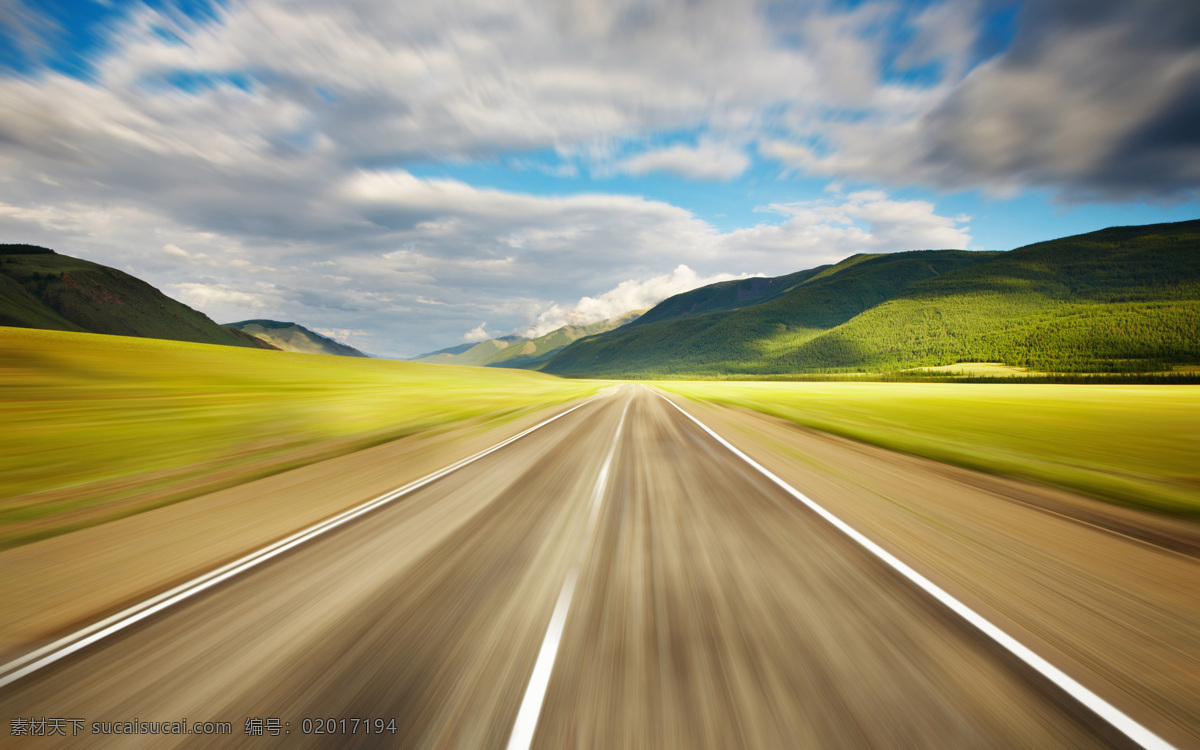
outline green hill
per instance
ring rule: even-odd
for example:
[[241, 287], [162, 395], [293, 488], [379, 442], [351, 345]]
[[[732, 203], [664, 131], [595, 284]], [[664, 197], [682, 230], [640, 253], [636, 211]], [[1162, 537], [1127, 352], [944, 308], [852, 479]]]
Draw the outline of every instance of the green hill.
[[247, 333], [281, 350], [290, 352], [360, 357], [368, 357], [363, 352], [322, 335], [293, 322], [285, 322], [257, 319], [226, 324], [227, 326]]
[[541, 369], [541, 364], [568, 345], [583, 338], [616, 329], [638, 319], [643, 311], [634, 311], [613, 319], [582, 326], [566, 325], [537, 338], [526, 338], [507, 336], [488, 340], [472, 345], [461, 345], [418, 357], [413, 360], [427, 363], [535, 369]]
[[824, 372], [883, 372], [968, 361], [997, 362], [1049, 372], [1150, 372], [1200, 363], [1200, 220], [1171, 224], [1116, 228], [1035, 244], [1008, 252], [925, 251], [853, 257], [835, 265], [772, 280], [763, 288], [776, 290], [739, 307], [729, 282], [670, 298], [633, 325], [573, 344], [554, 356], [542, 369], [564, 375], [649, 376], [763, 375]]
[[219, 325], [203, 314], [167, 296], [148, 284], [124, 272], [84, 260], [58, 254], [49, 249], [27, 245], [0, 245], [0, 326], [6, 326], [95, 333], [269, 349], [275, 348], [248, 334]]
[[419, 355], [415, 357], [409, 358], [409, 361], [418, 361], [425, 360], [438, 355], [451, 355], [460, 354], [467, 351], [476, 345], [475, 343], [465, 343], [462, 344]]
[[809, 279], [827, 270], [831, 266], [822, 266], [817, 268], [778, 277], [756, 277], [717, 283], [679, 294], [667, 299], [647, 312], [638, 319], [637, 324], [641, 325], [711, 312], [726, 311], [763, 303], [781, 297]]
[[441, 350], [412, 360], [434, 364], [447, 364], [467, 366], [486, 366], [492, 363], [500, 353], [510, 346], [511, 342], [525, 340], [512, 336], [486, 340], [473, 344]]

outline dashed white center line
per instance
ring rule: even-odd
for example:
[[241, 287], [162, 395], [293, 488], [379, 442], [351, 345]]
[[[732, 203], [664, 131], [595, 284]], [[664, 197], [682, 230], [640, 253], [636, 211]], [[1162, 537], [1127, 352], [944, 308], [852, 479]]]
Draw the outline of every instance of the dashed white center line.
[[[561, 589], [513, 728], [508, 745], [508, 750], [527, 750], [531, 745], [558, 650], [581, 564], [578, 558], [568, 572]], [[585, 550], [595, 528], [607, 483], [611, 466], [630, 404], [631, 399], [626, 402], [608, 453], [597, 478], [591, 498], [588, 521], [582, 543]]]

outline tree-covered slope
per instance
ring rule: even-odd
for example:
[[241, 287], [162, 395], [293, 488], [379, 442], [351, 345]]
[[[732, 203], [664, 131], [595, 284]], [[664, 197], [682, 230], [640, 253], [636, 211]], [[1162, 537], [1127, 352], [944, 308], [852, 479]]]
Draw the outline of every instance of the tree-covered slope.
[[124, 272], [84, 260], [58, 254], [49, 249], [26, 245], [0, 245], [0, 325], [8, 326], [96, 333], [270, 349], [275, 348], [252, 336], [217, 324], [203, 314], [167, 296], [148, 284]]
[[[643, 322], [572, 344], [549, 360], [543, 370], [560, 374], [630, 375], [755, 372], [763, 358], [773, 356], [777, 350], [820, 334], [893, 297], [911, 284], [988, 260], [994, 254], [946, 250], [874, 255], [856, 255], [832, 266], [789, 276], [802, 278], [784, 294], [771, 300], [736, 309]], [[660, 304], [679, 309], [674, 297]]]
[[1162, 370], [1174, 365], [1200, 362], [1200, 221], [1142, 227], [1120, 227], [1033, 245], [1002, 254], [990, 262], [910, 287], [905, 293], [828, 332], [762, 361], [763, 371], [786, 371], [794, 368], [890, 370], [963, 361], [994, 361], [1048, 372], [1109, 372]]
[[1036, 244], [1005, 253], [938, 251], [852, 258], [816, 273], [780, 298], [738, 309], [639, 325], [577, 343], [555, 356], [544, 369], [563, 374], [649, 375], [760, 374], [862, 371], [880, 372], [965, 361], [992, 361], [1052, 372], [1155, 371], [1200, 362], [1200, 221], [1137, 227], [1122, 227]]

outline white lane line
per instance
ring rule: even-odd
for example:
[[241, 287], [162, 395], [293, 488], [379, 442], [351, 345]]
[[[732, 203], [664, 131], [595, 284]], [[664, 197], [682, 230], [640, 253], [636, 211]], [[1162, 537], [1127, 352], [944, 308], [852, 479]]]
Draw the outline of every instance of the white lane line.
[[[578, 559], [569, 570], [560, 592], [517, 717], [507, 746], [508, 750], [528, 750], [533, 738], [558, 650], [581, 564]], [[593, 532], [599, 513], [611, 466], [632, 398], [625, 405], [607, 456], [598, 476], [591, 499], [588, 521], [582, 543], [584, 550]]]
[[311, 526], [227, 564], [144, 601], [0, 666], [0, 688], [9, 684], [175, 604], [180, 602], [354, 519], [415, 491], [500, 449], [590, 403], [589, 399], [493, 446], [410, 483]]
[[666, 397], [658, 394], [717, 441], [781, 488], [919, 587], [1099, 716], [1143, 748], [1158, 750], [1173, 750], [1173, 746], [1079, 683], [875, 543], [739, 450], [698, 419]]

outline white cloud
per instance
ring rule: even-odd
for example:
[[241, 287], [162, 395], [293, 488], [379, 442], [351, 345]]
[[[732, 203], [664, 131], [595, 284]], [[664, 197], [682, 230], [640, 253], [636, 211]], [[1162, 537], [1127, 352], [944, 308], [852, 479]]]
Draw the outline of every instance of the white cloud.
[[743, 230], [732, 233], [729, 237], [771, 234], [794, 247], [812, 246], [821, 243], [837, 248], [838, 255], [852, 248], [857, 252], [892, 252], [917, 249], [966, 249], [970, 243], [969, 226], [960, 226], [971, 219], [967, 216], [947, 217], [937, 214], [933, 203], [917, 200], [893, 200], [883, 191], [858, 191], [837, 199], [808, 201], [788, 204], [772, 204], [760, 209], [791, 217], [782, 224]]
[[236, 289], [227, 284], [186, 282], [167, 286], [168, 291], [176, 298], [188, 305], [206, 311], [219, 311], [227, 309], [248, 310], [263, 310], [269, 308], [269, 303], [261, 293], [257, 294]]
[[[1062, 0], [1026, 4], [1012, 49], [971, 71], [980, 3], [942, 1], [912, 11], [892, 2], [864, 2], [851, 9], [827, 1], [763, 6], [738, 0], [664, 0], [642, 3], [465, 0], [453, 3], [422, 3], [243, 0], [222, 5], [211, 23], [143, 6], [110, 33], [110, 45], [87, 83], [44, 68], [36, 76], [0, 79], [0, 201], [23, 207], [72, 203], [135, 206], [185, 227], [263, 243], [313, 240], [339, 244], [380, 237], [377, 217], [347, 211], [338, 189], [353, 185], [362, 166], [439, 159], [507, 158], [520, 164], [523, 151], [596, 152], [598, 165], [635, 174], [666, 171], [697, 179], [730, 179], [745, 172], [751, 151], [810, 173], [912, 184], [1015, 190], [1029, 184], [1145, 195], [1191, 190], [1200, 178], [1200, 156], [1190, 134], [1200, 74], [1190, 0], [1070, 4]], [[627, 157], [627, 145], [677, 131], [711, 133], [693, 146], [674, 145]], [[930, 65], [939, 71], [929, 83], [907, 84], [884, 80], [885, 62], [894, 67]], [[184, 92], [165, 81], [176, 73], [210, 76], [211, 84]], [[37, 25], [10, 1], [5, 22], [26, 34]], [[452, 187], [427, 182], [407, 186], [426, 202]], [[523, 210], [530, 203], [493, 198], [493, 210]], [[403, 196], [406, 186], [364, 182], [358, 190], [385, 189]], [[544, 168], [570, 175], [578, 168], [568, 159]], [[245, 87], [222, 83], [221, 75], [243, 76]], [[168, 29], [185, 43], [164, 41], [160, 29]], [[908, 35], [892, 61], [883, 55]], [[393, 210], [381, 225], [389, 230], [399, 217]]]
[[311, 329], [315, 332], [339, 342], [359, 349], [360, 342], [370, 339], [370, 334], [366, 331], [357, 329], [335, 328], [326, 328], [323, 327]]
[[[549, 147], [651, 129], [684, 126], [708, 119], [744, 123], [764, 102], [823, 104], [846, 99], [845, 75], [869, 81], [873, 59], [841, 54], [839, 70], [820, 74], [814, 54], [786, 42], [784, 35], [807, 22], [806, 17], [836, 15], [816, 7], [779, 29], [748, 4], [726, 0], [669, 0], [639, 7], [614, 7], [598, 0], [548, 5], [536, 0], [497, 3], [486, 0], [430, 4], [367, 1], [346, 5], [307, 1], [246, 0], [224, 7], [217, 23], [203, 24], [145, 9], [113, 33], [117, 49], [97, 66], [108, 96], [91, 96], [85, 104], [100, 115], [90, 129], [135, 146], [165, 153], [198, 149], [225, 164], [233, 164], [242, 150], [263, 151], [279, 145], [278, 138], [302, 132], [325, 137], [324, 146], [344, 156], [467, 155], [509, 149]], [[200, 95], [182, 95], [161, 84], [163, 76], [178, 71], [212, 74], [254, 72], [250, 92], [229, 85]], [[166, 27], [187, 43], [166, 43], [154, 29]], [[236, 104], [239, 116], [203, 133]], [[822, 48], [852, 43], [846, 34]], [[45, 79], [61, 89], [66, 83], [49, 74]], [[49, 113], [73, 107], [58, 101]]]
[[462, 341], [468, 343], [475, 343], [485, 341], [494, 337], [494, 336], [486, 331], [486, 322], [481, 322], [479, 325], [462, 335]]
[[765, 140], [759, 151], [805, 173], [955, 189], [981, 187], [994, 195], [1011, 195], [1029, 187], [1048, 187], [1069, 198], [1119, 200], [1152, 197], [1195, 197], [1200, 183], [1200, 144], [1195, 137], [1200, 91], [1200, 35], [1194, 0], [1148, 0], [1144, 2], [1047, 0], [1026, 4], [1018, 17], [1019, 32], [1007, 51], [967, 72], [963, 64], [973, 35], [970, 18], [947, 2], [920, 14], [912, 48], [900, 59], [921, 64], [930, 54], [948, 62], [942, 83], [908, 99], [908, 107], [893, 106], [847, 122], [795, 122], [792, 138]]
[[[30, 198], [131, 200], [191, 226], [257, 237], [351, 236], [371, 229], [328, 209], [327, 192], [364, 165], [439, 158], [475, 158], [543, 148], [569, 151], [662, 130], [705, 126], [715, 133], [737, 132], [742, 143], [763, 123], [766, 111], [816, 112], [843, 106], [878, 107], [876, 57], [862, 39], [885, 8], [875, 3], [846, 14], [815, 5], [770, 21], [752, 5], [732, 0], [671, 0], [635, 7], [592, 0], [547, 6], [539, 0], [400, 3], [371, 0], [345, 5], [314, 1], [243, 0], [219, 8], [217, 21], [203, 23], [143, 6], [111, 33], [111, 48], [96, 63], [95, 82], [84, 82], [47, 69], [32, 78], [0, 78], [0, 168], [23, 182], [45, 181]], [[635, 157], [622, 167], [638, 172], [664, 170], [707, 179], [727, 179], [744, 171], [748, 156], [714, 139], [692, 148], [673, 147]], [[175, 74], [194, 75], [209, 83], [184, 92], [166, 81]], [[552, 168], [567, 175], [578, 167], [566, 161]], [[166, 42], [160, 29], [168, 29], [185, 43]], [[222, 75], [240, 76], [244, 87], [223, 81]], [[813, 49], [792, 42], [807, 33]], [[826, 59], [839, 61], [836, 69], [819, 69]]]
[[742, 149], [729, 144], [702, 140], [697, 146], [675, 145], [660, 149], [649, 151], [619, 161], [612, 167], [617, 171], [639, 176], [656, 170], [696, 179], [708, 179], [727, 180], [740, 176], [751, 164], [750, 159]]
[[921, 249], [964, 249], [970, 247], [971, 237], [967, 216], [948, 217], [940, 215], [930, 202], [894, 200], [881, 191], [859, 191], [845, 196], [786, 204], [773, 204], [760, 207], [761, 212], [787, 217], [781, 222], [765, 221], [757, 225], [713, 235], [709, 252], [716, 257], [728, 259], [726, 268], [751, 268], [774, 276], [836, 262], [857, 253], [882, 253]]
[[686, 265], [680, 264], [670, 273], [639, 281], [629, 280], [623, 281], [614, 288], [595, 297], [585, 296], [572, 307], [553, 305], [539, 314], [535, 324], [521, 331], [520, 335], [527, 337], [541, 336], [565, 325], [586, 325], [615, 318], [627, 312], [649, 308], [671, 296], [713, 283], [750, 276], [745, 273], [738, 275], [723, 273], [702, 277]]
[[[454, 179], [422, 179], [403, 170], [375, 171], [362, 170], [345, 180], [338, 190], [338, 196], [379, 216], [395, 210], [398, 216], [413, 217], [421, 221], [433, 216], [435, 221], [419, 226], [424, 230], [445, 233], [453, 230], [453, 223], [467, 217], [508, 220], [514, 222], [534, 223], [563, 212], [599, 212], [612, 210], [645, 211], [657, 214], [673, 213], [681, 217], [686, 213], [668, 204], [628, 196], [596, 193], [556, 197], [549, 197], [475, 187]], [[529, 242], [530, 235], [521, 235], [521, 242]]]

